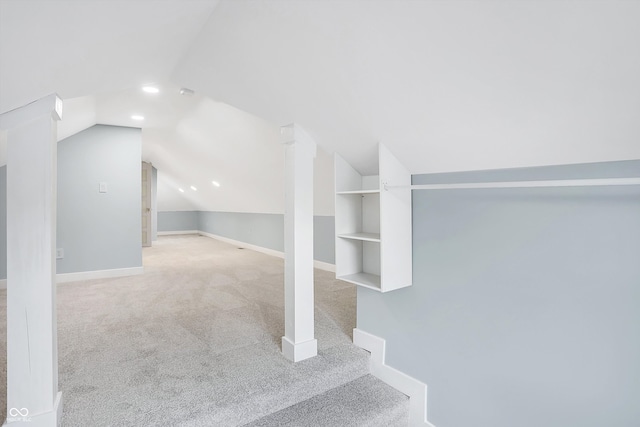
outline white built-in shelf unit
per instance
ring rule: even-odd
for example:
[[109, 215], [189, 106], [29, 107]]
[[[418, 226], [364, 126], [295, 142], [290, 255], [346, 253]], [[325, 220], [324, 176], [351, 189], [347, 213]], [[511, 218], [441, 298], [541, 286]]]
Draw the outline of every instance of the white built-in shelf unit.
[[[335, 181], [336, 199], [335, 208], [336, 242], [336, 278], [361, 286], [383, 292], [411, 286], [412, 280], [411, 188], [411, 173], [380, 143], [379, 150], [378, 174], [363, 176], [339, 155], [335, 153]], [[400, 186], [408, 188], [385, 189], [389, 186]]]

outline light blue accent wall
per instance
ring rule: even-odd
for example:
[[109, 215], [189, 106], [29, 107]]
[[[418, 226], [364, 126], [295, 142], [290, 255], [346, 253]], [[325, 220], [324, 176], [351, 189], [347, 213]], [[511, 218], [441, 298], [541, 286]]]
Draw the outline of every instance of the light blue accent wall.
[[279, 214], [247, 213], [223, 212], [209, 212], [201, 211], [199, 214], [199, 230], [205, 232], [218, 235], [250, 244], [279, 251], [284, 251], [284, 234], [283, 230], [284, 219], [283, 215]]
[[198, 230], [198, 211], [162, 211], [158, 213], [158, 223], [157, 227], [159, 232], [184, 231], [189, 231]]
[[[58, 177], [57, 248], [64, 248], [65, 258], [57, 261], [57, 273], [65, 273], [137, 267], [142, 266], [141, 235], [141, 129], [97, 125], [58, 142]], [[99, 193], [99, 182], [106, 182], [109, 190], [105, 193]]]
[[320, 261], [332, 264], [335, 264], [335, 216], [314, 216], [314, 259]]
[[[220, 212], [200, 211], [182, 211], [178, 212], [158, 212], [158, 231], [179, 231], [198, 230], [278, 251], [284, 251], [284, 215], [278, 214]], [[335, 226], [334, 216], [314, 216], [314, 256], [315, 260], [335, 264], [335, 248], [334, 244]]]
[[7, 168], [5, 165], [0, 168], [0, 279], [7, 279], [7, 229], [6, 206], [7, 208], [6, 199], [6, 190], [7, 176], [6, 177]]
[[[437, 426], [457, 427], [480, 426], [505, 427], [596, 427], [607, 426], [628, 427], [640, 425], [640, 273], [640, 187], [615, 187], [413, 191], [413, 286], [385, 294], [358, 288], [357, 327], [387, 340], [387, 363], [427, 384], [429, 420]], [[619, 162], [464, 173], [413, 176], [413, 184], [623, 177], [640, 177], [640, 161]]]

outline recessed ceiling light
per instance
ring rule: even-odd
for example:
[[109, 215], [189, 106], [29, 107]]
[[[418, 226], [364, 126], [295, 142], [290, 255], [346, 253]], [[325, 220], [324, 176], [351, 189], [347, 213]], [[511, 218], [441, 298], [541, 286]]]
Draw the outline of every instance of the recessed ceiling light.
[[190, 186], [190, 187], [193, 191], [197, 191], [197, 188], [194, 186]]
[[154, 94], [159, 92], [159, 88], [152, 86], [146, 86], [142, 87], [142, 89], [144, 92]]
[[140, 121], [144, 120], [144, 116], [138, 115], [133, 115], [132, 114], [131, 119], [135, 120]]
[[214, 181], [212, 181], [212, 184], [217, 187], [220, 187], [220, 184], [218, 182]]
[[181, 88], [179, 92], [181, 95], [188, 96], [192, 96], [194, 95], [194, 91], [191, 89], [185, 88]]
[[184, 189], [180, 188], [178, 190], [183, 193], [184, 193]]

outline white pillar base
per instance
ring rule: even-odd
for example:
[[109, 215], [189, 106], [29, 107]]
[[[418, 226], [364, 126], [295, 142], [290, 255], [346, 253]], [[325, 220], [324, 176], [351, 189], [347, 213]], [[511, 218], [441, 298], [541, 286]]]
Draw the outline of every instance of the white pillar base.
[[296, 362], [311, 358], [317, 355], [317, 340], [315, 339], [299, 343], [294, 343], [286, 337], [282, 337], [282, 351], [285, 358], [293, 362]]
[[62, 397], [62, 393], [58, 391], [52, 411], [35, 415], [28, 414], [25, 416], [20, 415], [24, 413], [24, 408], [9, 408], [9, 412], [11, 409], [16, 409], [21, 412], [17, 413], [17, 416], [11, 416], [10, 412], [2, 426], [20, 426], [22, 425], [26, 427], [55, 427], [61, 425], [62, 414], [63, 410]]

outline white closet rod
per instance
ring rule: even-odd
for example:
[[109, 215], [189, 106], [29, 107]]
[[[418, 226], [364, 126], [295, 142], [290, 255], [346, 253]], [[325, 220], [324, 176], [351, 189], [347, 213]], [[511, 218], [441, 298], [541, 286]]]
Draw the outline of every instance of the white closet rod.
[[384, 190], [398, 189], [427, 190], [473, 189], [510, 188], [556, 187], [606, 186], [640, 185], [640, 178], [609, 178], [607, 179], [591, 179], [559, 180], [527, 181], [505, 182], [462, 183], [452, 184], [432, 184], [401, 186], [389, 186], [385, 183]]

